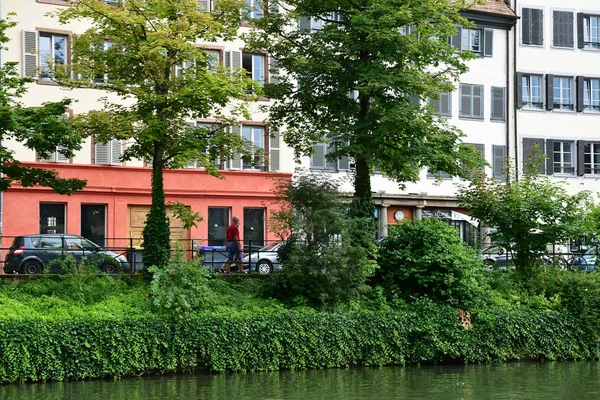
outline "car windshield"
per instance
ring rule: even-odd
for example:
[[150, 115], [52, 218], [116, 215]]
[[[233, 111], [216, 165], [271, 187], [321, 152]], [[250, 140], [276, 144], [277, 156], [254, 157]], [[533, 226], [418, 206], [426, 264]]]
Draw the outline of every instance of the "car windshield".
[[504, 249], [499, 246], [492, 246], [487, 248], [482, 251], [482, 254], [500, 254], [504, 253]]
[[278, 243], [273, 243], [269, 244], [260, 249], [259, 251], [275, 251], [277, 246], [280, 244]]
[[596, 254], [596, 249], [597, 251], [596, 247], [591, 247], [585, 252], [585, 256], [586, 255]]

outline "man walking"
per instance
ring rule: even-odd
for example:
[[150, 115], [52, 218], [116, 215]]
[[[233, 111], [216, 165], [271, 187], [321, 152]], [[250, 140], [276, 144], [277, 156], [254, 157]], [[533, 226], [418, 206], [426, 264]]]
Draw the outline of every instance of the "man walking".
[[240, 222], [239, 217], [233, 215], [232, 222], [227, 229], [226, 234], [228, 257], [225, 261], [223, 265], [223, 273], [229, 273], [230, 271], [231, 263], [235, 260], [236, 264], [238, 268], [238, 272], [243, 273], [242, 256], [239, 234], [239, 226]]

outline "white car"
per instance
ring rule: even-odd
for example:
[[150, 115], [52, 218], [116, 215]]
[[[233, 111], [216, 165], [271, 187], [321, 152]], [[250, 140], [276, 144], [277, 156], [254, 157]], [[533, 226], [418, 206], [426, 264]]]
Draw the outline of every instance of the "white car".
[[279, 271], [281, 270], [282, 266], [278, 258], [278, 251], [282, 244], [281, 242], [277, 243], [274, 243], [267, 245], [256, 251], [251, 253], [243, 258], [242, 261], [244, 268], [250, 271], [256, 271], [264, 275]]

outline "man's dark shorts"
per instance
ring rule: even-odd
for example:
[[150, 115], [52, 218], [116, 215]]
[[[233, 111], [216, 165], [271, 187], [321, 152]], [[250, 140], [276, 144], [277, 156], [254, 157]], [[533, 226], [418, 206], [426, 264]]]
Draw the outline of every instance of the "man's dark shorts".
[[243, 258], [242, 254], [239, 248], [237, 242], [233, 241], [229, 241], [227, 244], [228, 255], [228, 259], [231, 260], [237, 259], [240, 260]]

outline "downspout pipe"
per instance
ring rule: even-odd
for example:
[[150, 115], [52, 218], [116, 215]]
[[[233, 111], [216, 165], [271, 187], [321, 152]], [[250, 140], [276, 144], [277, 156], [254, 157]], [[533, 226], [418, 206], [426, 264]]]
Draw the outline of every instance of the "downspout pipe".
[[[519, 83], [514, 81], [515, 85], [511, 90], [514, 94], [515, 98], [514, 116], [513, 120], [514, 124], [514, 143], [515, 159], [514, 157], [515, 165], [515, 180], [518, 181], [519, 179], [519, 156], [518, 149], [519, 151], [518, 134], [518, 111], [516, 108], [516, 97], [517, 93], [516, 88]], [[517, 26], [516, 22], [514, 26], [513, 41], [513, 69], [512, 74], [515, 80], [516, 79], [517, 65], [517, 55], [518, 37]], [[513, 10], [518, 17], [517, 9], [517, 0], [513, 0]], [[508, 62], [508, 56], [507, 58], [507, 64]], [[507, 40], [508, 43], [508, 37]], [[508, 124], [507, 127], [508, 130]]]

